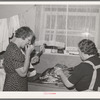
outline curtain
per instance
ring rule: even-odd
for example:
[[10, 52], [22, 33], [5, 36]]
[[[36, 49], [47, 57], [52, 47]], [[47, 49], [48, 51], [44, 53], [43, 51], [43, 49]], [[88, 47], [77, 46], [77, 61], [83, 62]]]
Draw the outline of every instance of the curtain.
[[0, 19], [0, 52], [5, 51], [7, 46], [8, 46], [9, 42], [8, 28], [7, 23], [7, 19]]
[[9, 20], [8, 23], [9, 36], [10, 37], [12, 37], [13, 33], [20, 27], [19, 20], [19, 16], [17, 15], [15, 15], [11, 17], [7, 20]]

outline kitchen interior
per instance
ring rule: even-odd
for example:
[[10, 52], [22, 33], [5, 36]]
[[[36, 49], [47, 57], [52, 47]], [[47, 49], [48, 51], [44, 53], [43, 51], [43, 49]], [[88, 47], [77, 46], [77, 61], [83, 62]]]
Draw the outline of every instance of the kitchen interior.
[[[45, 4], [38, 5], [40, 4], [22, 5], [0, 5], [0, 22], [2, 22], [2, 20], [7, 20], [7, 26], [4, 28], [8, 27], [8, 31], [6, 33], [5, 31], [6, 36], [2, 35], [3, 31], [1, 30], [0, 34], [1, 34], [0, 41], [0, 90], [1, 92], [3, 87], [5, 76], [4, 70], [2, 64], [3, 55], [3, 51], [5, 51], [7, 46], [9, 43], [9, 38], [7, 37], [12, 37], [12, 36], [14, 32], [18, 27], [25, 26], [29, 26], [34, 32], [36, 36], [36, 41], [35, 46], [36, 44], [36, 49], [39, 53], [40, 47], [40, 45], [44, 45], [45, 43], [45, 49], [42, 55], [41, 55], [39, 63], [33, 65], [36, 71], [36, 75], [33, 76], [28, 78], [29, 82], [28, 83], [28, 91], [67, 91], [65, 92], [71, 91], [75, 91], [74, 89], [70, 89], [70, 90], [65, 87], [63, 83], [54, 83], [56, 82], [48, 83], [42, 83], [38, 81], [40, 76], [45, 70], [53, 67], [57, 65], [55, 64], [60, 64], [69, 68], [75, 67], [77, 65], [81, 62], [77, 48], [77, 45], [79, 41], [85, 38], [90, 39], [94, 41], [98, 49], [99, 52], [100, 50], [99, 38], [100, 36], [100, 27], [99, 29], [100, 23], [100, 5], [95, 5], [77, 4], [66, 4], [68, 3], [62, 5], [52, 4], [43, 5]], [[5, 27], [1, 24], [1, 28], [2, 30], [2, 26]], [[4, 41], [3, 38], [3, 36], [4, 37]]]

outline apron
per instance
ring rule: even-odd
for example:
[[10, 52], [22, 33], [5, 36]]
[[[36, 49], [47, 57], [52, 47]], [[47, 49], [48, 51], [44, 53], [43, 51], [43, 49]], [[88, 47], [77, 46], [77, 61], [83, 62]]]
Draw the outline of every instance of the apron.
[[[97, 69], [99, 69], [100, 67], [100, 65], [96, 65], [96, 66], [90, 61], [83, 61], [86, 63], [90, 63], [88, 64], [92, 65], [93, 69], [94, 69], [92, 77], [89, 88], [86, 90], [84, 91], [93, 91], [93, 90], [95, 83], [97, 75]], [[99, 88], [100, 88], [99, 86], [97, 91], [100, 91]]]

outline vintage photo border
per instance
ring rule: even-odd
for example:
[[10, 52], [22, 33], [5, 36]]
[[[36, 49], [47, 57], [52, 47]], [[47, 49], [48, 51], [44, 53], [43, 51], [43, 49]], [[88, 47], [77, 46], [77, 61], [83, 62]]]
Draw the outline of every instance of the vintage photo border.
[[[26, 92], [0, 92], [0, 99], [3, 100], [12, 100], [10, 99], [15, 100], [19, 99], [17, 100], [23, 100], [21, 99], [26, 100], [38, 100], [42, 99], [44, 100], [44, 99], [49, 100], [53, 99], [56, 100], [60, 99], [58, 100], [99, 100], [100, 96], [99, 92], [90, 92], [92, 93], [88, 92], [29, 92], [29, 90], [26, 94]], [[55, 0], [50, 1], [48, 0], [47, 2], [43, 0], [44, 1], [40, 0], [33, 0], [35, 1], [31, 0], [27, 1], [28, 0], [19, 0], [15, 1], [11, 0], [0, 0], [0, 5], [3, 4], [17, 4], [15, 3], [20, 4], [27, 4], [27, 5], [31, 3], [42, 4], [40, 3], [51, 4], [49, 3], [53, 4], [57, 2], [54, 2]], [[82, 0], [78, 0], [80, 1], [74, 0], [68, 0], [70, 1], [66, 0], [68, 1], [64, 0], [63, 1], [59, 0], [56, 0], [58, 1], [60, 1], [60, 2], [58, 2], [59, 5], [60, 3], [61, 2], [62, 5], [63, 4], [66, 2], [72, 3], [73, 2], [77, 3], [78, 2], [82, 1], [81, 3], [84, 1]], [[92, 2], [97, 3], [95, 2], [99, 3], [98, 2], [100, 3], [98, 0], [97, 1], [93, 1], [90, 0], [86, 1], [83, 2], [89, 2], [91, 3]], [[47, 98], [52, 98], [50, 99]], [[14, 2], [11, 2], [12, 1]]]

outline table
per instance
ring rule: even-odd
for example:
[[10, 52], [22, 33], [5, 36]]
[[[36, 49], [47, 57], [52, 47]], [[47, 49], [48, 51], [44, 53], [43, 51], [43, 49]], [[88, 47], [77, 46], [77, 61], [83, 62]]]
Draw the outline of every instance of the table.
[[62, 92], [63, 91], [68, 91], [66, 92], [71, 91], [69, 92], [74, 91], [76, 90], [74, 89], [70, 90], [66, 88], [63, 84], [58, 84], [58, 85], [51, 83], [53, 84], [47, 83], [42, 83], [32, 82], [28, 82], [28, 91], [58, 91]]

